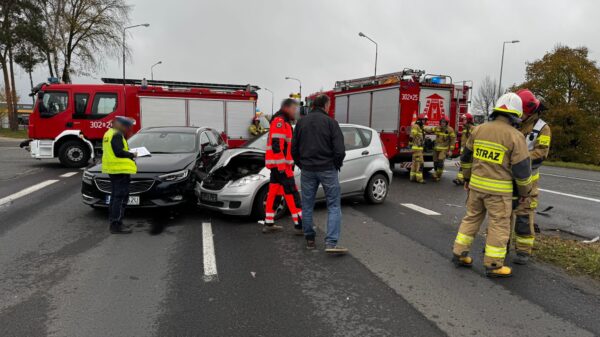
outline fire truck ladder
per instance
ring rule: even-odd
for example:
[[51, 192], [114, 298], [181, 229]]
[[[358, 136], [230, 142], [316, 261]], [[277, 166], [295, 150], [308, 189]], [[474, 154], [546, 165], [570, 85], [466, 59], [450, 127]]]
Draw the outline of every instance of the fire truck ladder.
[[[240, 91], [248, 91], [253, 92], [258, 91], [260, 87], [248, 84], [247, 85], [225, 84], [203, 83], [189, 82], [171, 81], [151, 80], [147, 80], [147, 84], [150, 86], [158, 86], [172, 88], [197, 88], [208, 89], [227, 92]], [[123, 79], [111, 78], [101, 78], [102, 82], [108, 84], [123, 84]], [[134, 79], [126, 79], [124, 84], [133, 85], [142, 85], [142, 80]]]
[[340, 81], [336, 81], [335, 88], [339, 90], [349, 88], [358, 88], [375, 85], [381, 84], [396, 83], [401, 81], [405, 76], [409, 76], [418, 78], [425, 72], [423, 71], [411, 69], [407, 68], [403, 70], [404, 71], [385, 74], [376, 76], [377, 77], [372, 76], [354, 79]]

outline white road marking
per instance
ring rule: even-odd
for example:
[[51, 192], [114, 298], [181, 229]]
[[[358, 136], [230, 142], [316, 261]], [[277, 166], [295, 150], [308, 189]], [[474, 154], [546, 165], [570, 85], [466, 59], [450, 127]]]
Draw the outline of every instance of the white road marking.
[[565, 193], [551, 190], [543, 189], [540, 188], [539, 190], [543, 192], [559, 195], [565, 196], [578, 199], [590, 201], [600, 203], [600, 199], [591, 198], [573, 194]]
[[554, 177], [571, 179], [576, 180], [589, 182], [593, 182], [600, 183], [600, 180], [588, 179], [576, 177], [572, 177], [563, 175], [552, 174], [546, 173], [540, 173], [540, 175], [545, 176], [550, 176]]
[[32, 193], [59, 181], [60, 180], [47, 180], [42, 182], [24, 189], [20, 191], [8, 196], [1, 199], [0, 200], [0, 206], [3, 206], [12, 202], [15, 200]]
[[60, 177], [67, 178], [75, 175], [79, 173], [77, 172], [68, 172], [66, 173], [65, 173], [61, 175], [60, 176]]
[[210, 222], [202, 222], [203, 238], [203, 250], [204, 262], [203, 260], [204, 268], [204, 280], [207, 282], [213, 281], [218, 279], [216, 261], [214, 246], [212, 227]]
[[401, 205], [403, 206], [419, 212], [428, 215], [441, 215], [440, 213], [427, 209], [411, 203], [402, 203]]

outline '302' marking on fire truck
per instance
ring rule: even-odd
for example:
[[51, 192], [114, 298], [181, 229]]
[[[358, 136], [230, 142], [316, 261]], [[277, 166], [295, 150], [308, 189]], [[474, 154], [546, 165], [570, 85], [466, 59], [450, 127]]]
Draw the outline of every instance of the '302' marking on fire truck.
[[418, 94], [402, 94], [402, 100], [409, 101], [417, 101], [419, 98]]
[[102, 129], [108, 129], [110, 126], [110, 122], [106, 121], [92, 121], [90, 125], [91, 128]]

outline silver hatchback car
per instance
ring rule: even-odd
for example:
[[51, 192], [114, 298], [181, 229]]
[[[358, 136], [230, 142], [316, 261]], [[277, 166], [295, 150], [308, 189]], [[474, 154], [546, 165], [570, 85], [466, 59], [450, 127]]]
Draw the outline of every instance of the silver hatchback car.
[[[270, 174], [270, 170], [265, 167], [264, 160], [268, 135], [264, 134], [241, 147], [224, 151], [219, 159], [201, 183], [197, 183], [195, 190], [201, 206], [233, 215], [250, 215], [261, 220], [264, 216], [264, 206], [267, 193]], [[393, 174], [384, 148], [377, 132], [370, 128], [358, 125], [346, 124], [340, 125], [344, 137], [346, 156], [339, 175], [340, 186], [343, 197], [363, 195], [367, 202], [375, 204], [383, 203], [388, 193]], [[277, 210], [276, 219], [285, 214], [286, 209], [283, 202]], [[300, 170], [296, 167], [295, 176], [297, 185], [300, 189]], [[324, 192], [320, 186], [317, 196], [318, 200], [324, 200]]]

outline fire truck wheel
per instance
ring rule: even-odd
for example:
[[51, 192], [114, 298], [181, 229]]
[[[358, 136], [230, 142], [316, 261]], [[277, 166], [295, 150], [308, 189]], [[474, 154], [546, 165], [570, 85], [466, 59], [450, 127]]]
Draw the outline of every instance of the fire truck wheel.
[[374, 204], [379, 204], [384, 202], [387, 196], [389, 188], [388, 180], [383, 174], [377, 173], [371, 177], [366, 187], [364, 196], [367, 202]]
[[74, 140], [70, 140], [61, 145], [59, 152], [59, 159], [62, 164], [68, 167], [73, 168], [79, 168], [87, 166], [91, 156], [89, 149], [86, 144], [80, 141]]

